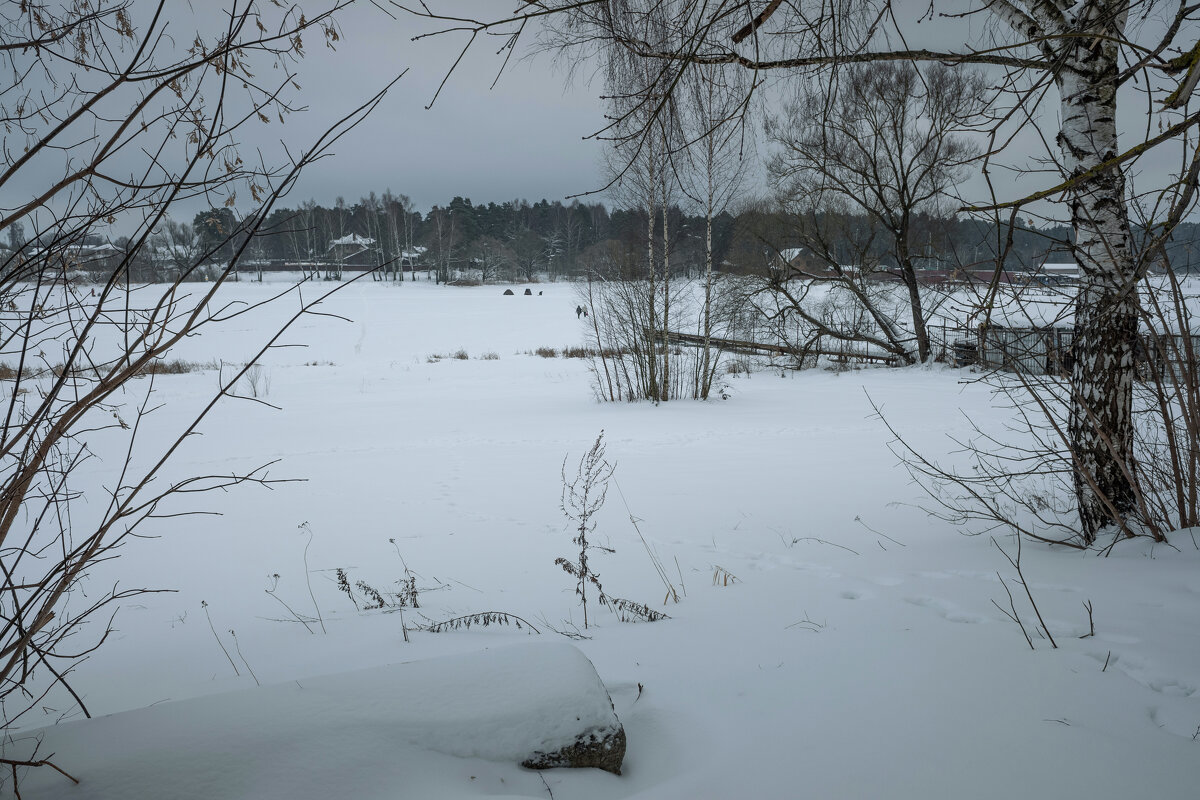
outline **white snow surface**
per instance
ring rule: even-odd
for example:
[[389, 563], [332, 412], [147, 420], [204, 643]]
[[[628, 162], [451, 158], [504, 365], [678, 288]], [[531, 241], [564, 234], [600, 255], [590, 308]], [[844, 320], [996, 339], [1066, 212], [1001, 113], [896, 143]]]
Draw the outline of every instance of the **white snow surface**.
[[[924, 494], [886, 447], [889, 437], [870, 402], [915, 446], [951, 465], [961, 455], [947, 437], [1006, 423], [987, 388], [941, 366], [839, 373], [763, 371], [726, 378], [728, 401], [614, 404], [596, 402], [586, 362], [532, 355], [535, 348], [580, 345], [585, 336], [571, 285], [536, 284], [533, 296], [502, 296], [503, 286], [460, 288], [366, 281], [349, 286], [322, 309], [340, 317], [307, 317], [266, 359], [259, 394], [282, 411], [249, 400], [224, 403], [177, 455], [172, 477], [244, 469], [279, 458], [270, 474], [307, 480], [189, 500], [222, 515], [163, 518], [94, 572], [88, 585], [174, 589], [134, 598], [120, 610], [112, 637], [70, 677], [94, 718], [86, 721], [67, 695], [56, 691], [4, 746], [14, 756], [42, 735], [41, 753], [82, 780], [78, 787], [50, 769], [31, 770], [20, 783], [23, 798], [371, 798], [550, 797], [562, 800], [625, 798], [1195, 798], [1200, 784], [1200, 556], [1190, 531], [1174, 534], [1171, 547], [1124, 544], [1109, 557], [1025, 544], [1023, 570], [1058, 649], [1034, 633], [1035, 651], [992, 601], [1007, 607], [1006, 579], [1030, 634], [1038, 624], [1013, 571], [987, 537], [970, 536], [921, 510]], [[554, 629], [588, 635], [571, 643], [593, 663], [629, 736], [623, 776], [582, 769], [533, 773], [508, 758], [529, 735], [554, 736], [552, 714], [526, 683], [503, 707], [503, 734], [487, 736], [480, 715], [529, 666], [548, 696], [579, 685], [582, 666]], [[578, 556], [559, 505], [564, 457], [570, 470], [602, 429], [616, 473], [593, 540], [615, 551], [590, 555], [606, 591], [670, 614], [657, 623], [623, 623], [589, 597], [587, 631], [573, 581], [553, 560]], [[541, 632], [501, 625], [403, 637], [400, 614], [356, 609], [335, 584], [335, 567], [384, 591], [396, 591], [406, 565], [418, 576], [421, 609], [404, 609], [408, 624], [490, 611], [520, 615]], [[215, 370], [157, 377], [154, 398], [165, 405], [145, 420], [144, 458], [216, 388]], [[245, 359], [294, 301], [185, 342], [177, 356], [202, 362]], [[80, 478], [92, 498], [117, 481], [122, 458], [101, 436]], [[631, 517], [685, 596], [670, 604]], [[223, 290], [228, 299], [261, 300], [280, 287], [243, 282]], [[326, 627], [299, 625], [265, 590], [277, 573], [279, 598]], [[1095, 636], [1089, 634], [1086, 600], [1094, 606]], [[76, 524], [86, 524], [89, 505], [77, 504]]]

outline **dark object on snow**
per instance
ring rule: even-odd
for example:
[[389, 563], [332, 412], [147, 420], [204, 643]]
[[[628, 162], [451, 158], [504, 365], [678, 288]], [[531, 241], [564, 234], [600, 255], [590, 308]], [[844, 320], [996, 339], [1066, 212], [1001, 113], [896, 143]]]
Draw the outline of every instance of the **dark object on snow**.
[[540, 290], [539, 289], [538, 296], [542, 296], [543, 292]]
[[978, 348], [975, 342], [967, 341], [957, 341], [952, 344], [954, 356], [954, 366], [960, 368], [970, 366], [978, 362]]
[[530, 288], [526, 288], [524, 291], [524, 295], [527, 296], [532, 296], [532, 292]]
[[513, 296], [514, 292], [510, 289], [506, 289], [503, 293], [503, 295], [508, 296]]
[[[620, 775], [626, 748], [626, 735], [622, 724], [616, 715], [611, 698], [587, 657], [572, 646], [568, 651], [559, 643], [541, 645], [546, 663], [556, 663], [561, 675], [571, 678], [567, 688], [550, 689], [554, 676], [542, 677], [542, 686], [558, 695], [555, 707], [566, 714], [567, 725], [572, 715], [579, 724], [572, 739], [557, 735], [544, 741], [545, 750], [537, 749], [520, 764], [529, 769], [572, 768], [595, 768]], [[524, 652], [537, 655], [536, 651], [525, 648]], [[532, 670], [531, 678], [537, 679], [536, 670]], [[578, 711], [572, 714], [572, 707], [577, 705]]]
[[614, 730], [609, 730], [600, 735], [593, 733], [580, 736], [573, 744], [553, 753], [536, 753], [521, 764], [524, 768], [545, 769], [561, 767], [576, 768], [597, 768], [617, 775], [621, 775], [621, 768], [626, 748], [626, 738], [623, 726], [619, 726]]

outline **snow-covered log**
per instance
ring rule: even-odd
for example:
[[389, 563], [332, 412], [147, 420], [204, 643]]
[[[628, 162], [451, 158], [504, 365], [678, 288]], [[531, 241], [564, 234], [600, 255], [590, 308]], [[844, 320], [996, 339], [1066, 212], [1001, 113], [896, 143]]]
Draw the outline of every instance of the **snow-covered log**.
[[332, 797], [351, 774], [367, 770], [394, 785], [396, 797], [421, 797], [420, 785], [445, 785], [447, 767], [468, 758], [541, 767], [590, 766], [620, 774], [626, 738], [607, 691], [588, 658], [567, 642], [536, 642], [309, 679], [233, 693], [193, 699], [49, 727], [8, 743], [9, 756], [41, 737], [40, 756], [53, 752], [57, 762], [83, 782], [75, 787], [59, 775], [37, 773], [36, 778], [77, 798], [164, 798], [208, 800], [213, 797], [279, 798]]

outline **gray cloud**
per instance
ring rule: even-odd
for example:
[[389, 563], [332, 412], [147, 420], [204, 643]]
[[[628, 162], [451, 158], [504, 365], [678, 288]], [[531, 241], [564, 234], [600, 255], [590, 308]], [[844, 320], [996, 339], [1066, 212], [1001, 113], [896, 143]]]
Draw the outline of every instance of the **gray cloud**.
[[342, 17], [343, 38], [335, 52], [314, 49], [300, 65], [298, 100], [312, 110], [290, 118], [285, 128], [269, 131], [277, 137], [285, 131], [291, 141], [305, 141], [406, 68], [410, 69], [373, 115], [333, 148], [337, 156], [310, 167], [287, 202], [311, 197], [326, 205], [340, 195], [350, 203], [373, 190], [408, 194], [422, 210], [459, 194], [476, 202], [547, 198], [552, 200], [600, 188], [601, 143], [583, 139], [605, 125], [597, 87], [588, 87], [579, 79], [571, 86], [548, 54], [511, 61], [494, 89], [490, 87], [501, 64], [492, 41], [477, 43], [449, 80], [432, 108], [426, 109], [465, 41], [461, 36], [431, 38], [415, 43], [408, 40], [419, 27], [408, 17], [394, 22], [368, 5]]

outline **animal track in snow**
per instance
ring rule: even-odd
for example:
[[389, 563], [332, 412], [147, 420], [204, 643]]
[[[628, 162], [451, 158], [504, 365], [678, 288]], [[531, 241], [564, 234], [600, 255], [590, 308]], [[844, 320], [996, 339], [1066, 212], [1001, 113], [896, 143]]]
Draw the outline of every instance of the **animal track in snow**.
[[929, 579], [939, 579], [962, 578], [973, 580], [989, 580], [994, 582], [996, 579], [995, 574], [981, 571], [960, 570], [953, 569], [949, 570], [923, 571], [915, 573], [917, 577]]
[[1156, 678], [1146, 682], [1145, 685], [1153, 691], [1169, 696], [1190, 697], [1196, 693], [1196, 688], [1188, 684], [1171, 679], [1161, 678]]
[[1136, 644], [1141, 641], [1139, 638], [1125, 635], [1105, 633], [1098, 633], [1096, 637], [1099, 641], [1116, 644]]
[[977, 624], [985, 621], [984, 617], [959, 611], [950, 604], [933, 597], [921, 596], [919, 597], [908, 597], [904, 600], [913, 605], [932, 609], [949, 622], [968, 624]]
[[1115, 651], [1091, 651], [1086, 654], [1101, 665], [1107, 663], [1107, 672], [1114, 668], [1136, 682], [1159, 694], [1175, 697], [1191, 697], [1197, 694], [1197, 687], [1189, 683], [1175, 679], [1159, 676], [1149, 677], [1146, 663], [1140, 658], [1122, 655]]

